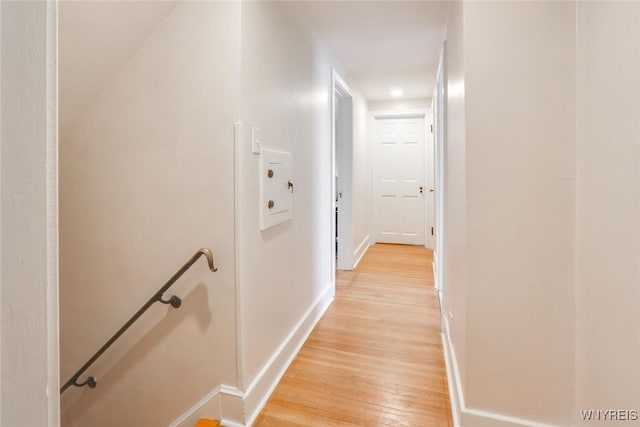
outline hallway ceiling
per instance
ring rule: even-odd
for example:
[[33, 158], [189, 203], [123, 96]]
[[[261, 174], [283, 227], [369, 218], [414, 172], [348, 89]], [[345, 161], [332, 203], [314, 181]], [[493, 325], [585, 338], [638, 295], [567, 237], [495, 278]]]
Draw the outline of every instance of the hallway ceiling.
[[388, 1], [293, 1], [281, 3], [291, 16], [301, 21], [314, 31], [351, 78], [355, 81], [358, 88], [368, 100], [382, 100], [393, 99], [390, 90], [400, 88], [404, 92], [401, 98], [426, 98], [432, 96], [446, 24], [448, 11], [448, 2], [432, 1]]

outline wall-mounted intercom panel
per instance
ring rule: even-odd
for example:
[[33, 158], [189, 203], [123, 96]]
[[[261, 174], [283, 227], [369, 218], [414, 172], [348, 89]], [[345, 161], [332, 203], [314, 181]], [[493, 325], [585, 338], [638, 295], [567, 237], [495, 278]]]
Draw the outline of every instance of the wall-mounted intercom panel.
[[292, 218], [293, 193], [294, 189], [292, 177], [292, 153], [266, 149], [262, 149], [260, 159], [260, 230], [264, 230], [273, 226], [284, 222]]

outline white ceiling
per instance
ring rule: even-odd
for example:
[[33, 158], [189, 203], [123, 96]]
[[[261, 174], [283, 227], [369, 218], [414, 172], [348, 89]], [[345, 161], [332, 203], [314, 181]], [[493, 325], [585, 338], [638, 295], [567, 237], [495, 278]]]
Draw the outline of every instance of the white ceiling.
[[310, 26], [357, 85], [359, 89], [368, 100], [381, 100], [392, 99], [390, 92], [393, 88], [401, 88], [405, 94], [400, 98], [426, 98], [432, 96], [447, 18], [449, 1], [388, 1], [293, 1], [281, 3], [290, 14]]
[[[368, 100], [391, 100], [390, 89], [399, 87], [405, 92], [401, 98], [426, 98], [432, 96], [448, 9], [448, 2], [387, 0], [389, 1], [293, 1], [280, 3], [290, 15], [311, 28], [320, 38]], [[140, 47], [176, 5], [179, 1], [128, 1], [61, 1], [59, 9], [59, 82], [60, 104], [59, 131], [63, 136], [71, 132], [86, 106], [100, 93], [117, 71]]]
[[66, 135], [72, 131], [83, 110], [99, 93], [122, 65], [136, 52], [160, 23], [176, 7], [177, 1], [61, 1], [59, 5], [59, 135]]

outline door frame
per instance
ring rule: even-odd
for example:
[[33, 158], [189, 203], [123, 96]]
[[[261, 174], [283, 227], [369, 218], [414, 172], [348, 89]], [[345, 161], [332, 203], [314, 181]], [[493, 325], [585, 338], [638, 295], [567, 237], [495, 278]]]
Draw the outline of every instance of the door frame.
[[58, 3], [50, 2], [0, 2], [0, 42], [3, 48], [2, 55], [3, 91], [0, 101], [0, 125], [4, 139], [0, 161], [2, 173], [0, 185], [0, 295], [0, 310], [3, 322], [0, 334], [2, 363], [12, 367], [12, 375], [2, 377], [0, 384], [0, 407], [5, 425], [21, 425], [58, 426], [60, 422], [59, 366], [58, 239]]
[[445, 160], [446, 152], [447, 124], [447, 87], [446, 82], [447, 76], [446, 63], [447, 45], [445, 40], [443, 45], [438, 68], [433, 99], [434, 143], [435, 141], [435, 184], [435, 244], [433, 265], [435, 284], [439, 297], [442, 298], [442, 294], [444, 283], [444, 246], [445, 242], [444, 219], [444, 196], [446, 189], [446, 184], [444, 176]]
[[[353, 252], [352, 204], [353, 132], [353, 93], [347, 84], [336, 71], [332, 68], [331, 87], [331, 171], [330, 175], [331, 183], [330, 205], [331, 223], [331, 277], [335, 277], [335, 270], [352, 270], [354, 265]], [[340, 189], [336, 187], [336, 169], [340, 169]], [[343, 193], [340, 202], [336, 203], [336, 196], [339, 190]], [[338, 113], [338, 103], [344, 103], [344, 108]], [[339, 207], [336, 224], [336, 206]], [[337, 246], [335, 238], [337, 229], [338, 233]]]
[[[381, 119], [391, 119], [416, 118], [423, 119], [425, 123], [423, 130], [425, 133], [425, 152], [426, 152], [428, 133], [427, 124], [430, 111], [428, 108], [419, 108], [417, 109], [395, 110], [373, 110], [369, 111], [369, 133], [370, 137], [369, 142], [372, 152], [371, 152], [369, 169], [370, 171], [371, 193], [370, 210], [371, 214], [370, 219], [370, 223], [372, 228], [370, 233], [372, 242], [376, 242], [377, 238], [378, 222], [375, 206], [375, 156], [374, 147], [377, 136], [376, 129], [376, 120]], [[426, 228], [427, 220], [427, 216], [426, 203], [427, 197], [425, 197], [424, 225]], [[427, 241], [427, 231], [425, 228], [425, 246]], [[426, 170], [425, 172], [425, 189], [426, 187]]]
[[426, 138], [425, 141], [425, 231], [425, 248], [435, 251], [435, 230], [436, 226], [435, 222], [436, 210], [435, 182], [436, 178], [436, 154], [435, 139], [434, 106], [432, 100], [430, 109], [425, 119]]

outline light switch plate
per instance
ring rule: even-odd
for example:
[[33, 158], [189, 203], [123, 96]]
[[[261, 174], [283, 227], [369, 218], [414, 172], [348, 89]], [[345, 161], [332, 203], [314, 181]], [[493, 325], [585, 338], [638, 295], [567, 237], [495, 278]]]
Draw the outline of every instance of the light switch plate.
[[252, 153], [255, 154], [260, 154], [261, 152], [261, 129], [257, 127], [252, 127]]

